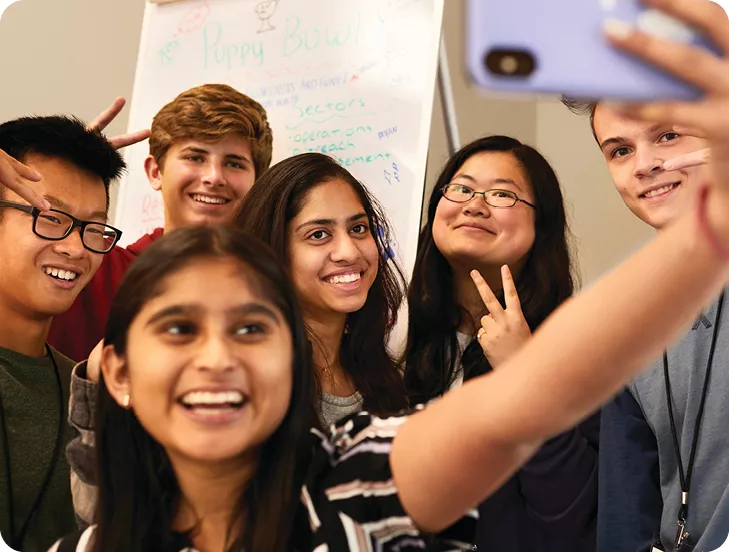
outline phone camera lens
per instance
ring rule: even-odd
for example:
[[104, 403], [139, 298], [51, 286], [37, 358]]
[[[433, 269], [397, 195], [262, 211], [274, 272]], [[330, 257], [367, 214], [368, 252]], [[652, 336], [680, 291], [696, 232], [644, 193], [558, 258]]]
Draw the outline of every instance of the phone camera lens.
[[504, 49], [495, 49], [488, 52], [484, 59], [484, 63], [487, 69], [493, 74], [510, 77], [526, 77], [532, 75], [536, 66], [534, 58], [530, 53], [522, 50]]

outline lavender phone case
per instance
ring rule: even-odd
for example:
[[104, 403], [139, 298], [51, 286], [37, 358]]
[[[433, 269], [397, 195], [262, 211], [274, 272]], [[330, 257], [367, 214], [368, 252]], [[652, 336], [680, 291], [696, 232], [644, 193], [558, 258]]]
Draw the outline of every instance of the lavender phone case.
[[[645, 30], [672, 40], [681, 40], [711, 48], [699, 34], [655, 11], [648, 10], [635, 0], [467, 0], [467, 64], [472, 79], [484, 88], [504, 91], [561, 94], [587, 99], [609, 98], [622, 99], [655, 99], [660, 98], [693, 99], [700, 95], [698, 90], [615, 49], [605, 41], [602, 29], [605, 20], [615, 18], [629, 22]], [[494, 48], [513, 48], [529, 51], [535, 60], [535, 71], [527, 77], [513, 77], [492, 73], [484, 63], [485, 55]]]

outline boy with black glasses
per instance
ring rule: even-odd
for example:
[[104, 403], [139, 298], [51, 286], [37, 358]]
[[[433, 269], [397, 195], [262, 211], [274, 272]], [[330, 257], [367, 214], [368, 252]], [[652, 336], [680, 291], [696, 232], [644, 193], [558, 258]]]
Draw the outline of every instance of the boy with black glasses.
[[[69, 471], [63, 451], [73, 432], [66, 422], [72, 362], [45, 343], [53, 317], [67, 310], [100, 266], [103, 254], [111, 250], [122, 234], [107, 223], [110, 184], [124, 170], [124, 162], [113, 146], [97, 131], [88, 130], [79, 120], [63, 117], [34, 117], [14, 120], [0, 125], [0, 505], [0, 532], [7, 545], [25, 552], [44, 551], [60, 536], [75, 528], [71, 497]], [[9, 188], [18, 188], [14, 177], [35, 181], [34, 190], [39, 195], [37, 205], [30, 205]]]

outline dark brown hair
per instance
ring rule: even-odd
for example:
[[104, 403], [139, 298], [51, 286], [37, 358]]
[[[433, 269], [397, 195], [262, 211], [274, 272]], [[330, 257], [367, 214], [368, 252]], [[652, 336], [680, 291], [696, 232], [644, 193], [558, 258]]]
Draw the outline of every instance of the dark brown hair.
[[289, 255], [287, 249], [288, 224], [301, 210], [308, 194], [318, 185], [337, 179], [344, 181], [353, 189], [361, 201], [378, 248], [378, 273], [361, 310], [348, 315], [348, 333], [344, 336], [339, 354], [342, 365], [363, 397], [365, 409], [380, 416], [395, 413], [407, 407], [402, 379], [395, 361], [387, 350], [387, 341], [396, 322], [398, 309], [404, 297], [404, 277], [394, 261], [388, 258], [389, 225], [378, 204], [361, 183], [331, 157], [316, 153], [307, 153], [288, 158], [276, 164], [260, 177], [244, 199], [234, 219], [235, 225], [267, 242], [285, 266], [289, 267]]

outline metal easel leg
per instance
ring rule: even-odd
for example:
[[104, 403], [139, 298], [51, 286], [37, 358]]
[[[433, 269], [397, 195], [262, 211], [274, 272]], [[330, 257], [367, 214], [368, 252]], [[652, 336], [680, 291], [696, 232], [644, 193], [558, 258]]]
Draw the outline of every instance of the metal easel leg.
[[461, 146], [455, 105], [451, 83], [448, 58], [447, 57], [445, 39], [441, 36], [439, 52], [438, 82], [444, 119], [445, 127], [449, 150], [450, 155], [455, 153]]

